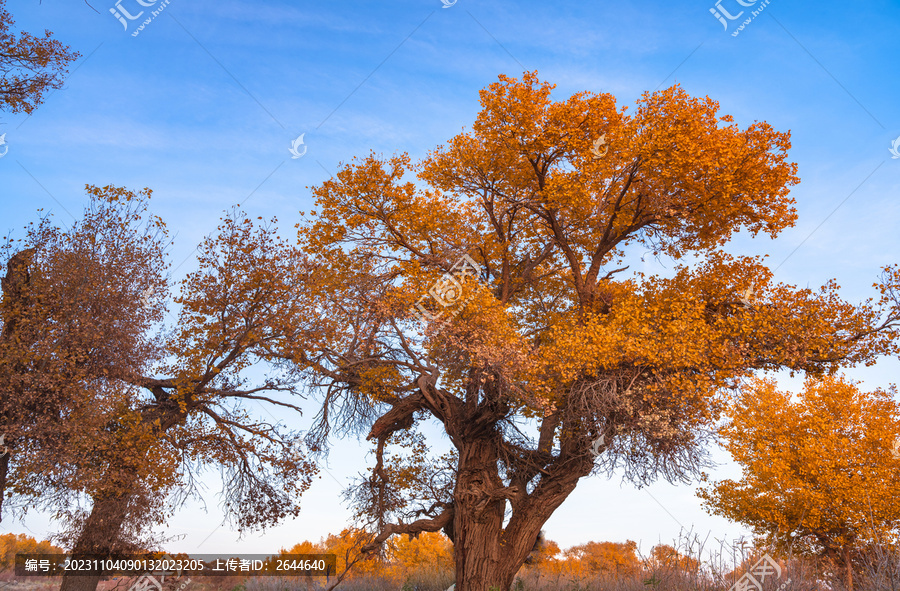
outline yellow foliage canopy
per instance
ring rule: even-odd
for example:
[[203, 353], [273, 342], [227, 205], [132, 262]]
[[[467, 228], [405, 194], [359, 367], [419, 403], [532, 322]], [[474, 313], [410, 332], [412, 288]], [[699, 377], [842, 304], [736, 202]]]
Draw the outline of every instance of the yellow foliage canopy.
[[894, 399], [895, 391], [861, 391], [853, 382], [837, 377], [809, 378], [799, 395], [777, 389], [773, 380], [754, 380], [730, 409], [730, 422], [722, 429], [725, 445], [744, 472], [740, 481], [725, 480], [709, 485], [699, 493], [708, 510], [744, 523], [781, 549], [806, 552], [844, 561], [853, 552], [875, 543], [896, 543], [900, 521], [900, 500], [896, 493], [896, 484], [900, 479], [900, 460], [893, 452], [900, 428], [900, 408]]
[[[835, 281], [815, 291], [777, 282], [761, 257], [731, 257], [722, 248], [738, 230], [775, 236], [797, 219], [789, 189], [798, 182], [796, 164], [789, 161], [790, 135], [761, 122], [741, 128], [708, 97], [691, 97], [679, 86], [643, 95], [632, 112], [618, 108], [612, 94], [584, 92], [559, 100], [551, 99], [552, 86], [527, 71], [520, 80], [503, 76], [480, 93], [481, 109], [473, 125], [414, 163], [407, 154], [357, 158], [313, 190], [317, 210], [299, 226], [299, 241], [313, 280], [305, 293], [318, 314], [308, 323], [296, 360], [328, 394], [311, 439], [324, 446], [329, 432], [364, 429], [377, 446], [373, 476], [357, 490], [360, 510], [381, 527], [375, 545], [398, 533], [445, 530], [452, 539], [465, 529], [470, 563], [455, 565], [461, 585], [508, 587], [547, 519], [583, 477], [598, 469], [624, 468], [627, 479], [646, 482], [662, 475], [675, 481], [703, 466], [703, 443], [714, 427], [731, 390], [756, 372], [786, 369], [820, 375], [898, 351], [893, 332], [900, 322], [900, 308], [892, 297], [900, 275], [887, 275], [881, 299], [856, 305], [841, 300]], [[438, 420], [458, 453], [450, 478], [427, 468], [398, 471], [384, 459], [385, 443], [429, 417]], [[682, 262], [664, 276], [625, 271], [647, 251]], [[593, 146], [602, 137], [610, 149], [599, 156]]]

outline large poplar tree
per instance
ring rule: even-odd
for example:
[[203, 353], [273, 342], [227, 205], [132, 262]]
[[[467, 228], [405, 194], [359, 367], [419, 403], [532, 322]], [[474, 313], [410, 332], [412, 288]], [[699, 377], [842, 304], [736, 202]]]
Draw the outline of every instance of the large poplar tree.
[[[723, 249], [737, 231], [774, 236], [797, 220], [789, 188], [798, 182], [795, 165], [788, 160], [789, 136], [760, 121], [741, 128], [712, 99], [691, 97], [678, 86], [643, 96], [630, 114], [609, 94], [584, 92], [559, 100], [551, 99], [552, 86], [528, 72], [520, 80], [504, 77], [481, 92], [481, 110], [471, 130], [459, 134], [415, 164], [405, 153], [387, 158], [371, 155], [341, 167], [336, 176], [313, 189], [318, 210], [299, 230], [315, 278], [303, 292], [315, 309], [293, 357], [325, 402], [311, 435], [313, 444], [324, 445], [331, 434], [362, 432], [376, 445], [373, 470], [351, 494], [376, 535], [370, 551], [394, 534], [444, 530], [454, 542], [457, 590], [508, 589], [545, 523], [583, 478], [596, 471], [617, 471], [639, 484], [661, 475], [671, 480], [688, 478], [704, 465], [703, 446], [728, 394], [755, 371], [788, 368], [817, 374], [893, 351], [897, 312], [843, 302], [834, 283], [815, 291], [777, 283], [761, 258], [731, 257]], [[447, 435], [453, 451], [438, 462], [416, 451], [428, 421]], [[667, 276], [642, 274], [632, 267], [643, 255], [666, 256], [677, 263]], [[392, 442], [413, 448], [390, 456]]]

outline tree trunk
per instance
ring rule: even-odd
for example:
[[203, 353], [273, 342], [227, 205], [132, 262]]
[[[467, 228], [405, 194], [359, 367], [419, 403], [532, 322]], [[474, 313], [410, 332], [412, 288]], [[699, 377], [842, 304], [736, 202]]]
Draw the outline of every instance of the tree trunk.
[[7, 451], [0, 459], [0, 521], [2, 521], [2, 508], [5, 497], [7, 478], [9, 466], [9, 452]]
[[848, 591], [854, 591], [853, 571], [849, 544], [844, 549], [844, 560], [846, 572], [846, 584]]
[[[127, 514], [128, 504], [131, 497], [130, 493], [122, 493], [115, 496], [95, 499], [89, 516], [84, 525], [76, 543], [73, 548], [72, 555], [97, 554], [108, 555], [114, 553], [117, 549], [115, 545], [121, 533]], [[59, 591], [96, 591], [101, 575], [88, 575], [76, 576], [64, 573]]]
[[[588, 456], [568, 462], [564, 469], [545, 474], [544, 478], [529, 495], [524, 491], [525, 484], [505, 486], [498, 473], [499, 449], [499, 435], [492, 434], [483, 438], [472, 439], [459, 446], [458, 474], [454, 498], [453, 535], [456, 582], [456, 591], [489, 591], [492, 587], [500, 591], [508, 591], [526, 558], [532, 550], [544, 524], [575, 488], [580, 478], [590, 473], [593, 463]], [[504, 522], [507, 498], [512, 506], [512, 515], [504, 528]]]
[[463, 518], [457, 520], [456, 528], [461, 526], [454, 549], [456, 562], [456, 591], [487, 591], [493, 588], [503, 591], [507, 591], [511, 586], [517, 570], [509, 567], [501, 559], [502, 548], [497, 538], [501, 528], [492, 524]]
[[503, 591], [507, 591], [516, 572], [503, 567], [501, 542], [505, 503], [503, 499], [492, 499], [489, 493], [504, 487], [497, 473], [497, 453], [493, 437], [489, 439], [476, 439], [460, 451], [458, 478], [456, 486], [454, 520], [454, 546], [456, 581], [456, 591], [487, 591], [493, 586]]

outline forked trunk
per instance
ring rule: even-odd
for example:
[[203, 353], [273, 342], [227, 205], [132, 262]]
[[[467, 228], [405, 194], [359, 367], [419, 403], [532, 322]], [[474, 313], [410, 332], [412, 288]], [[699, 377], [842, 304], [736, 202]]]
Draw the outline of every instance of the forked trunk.
[[[521, 491], [505, 486], [498, 473], [498, 460], [500, 456], [495, 439], [477, 439], [460, 448], [456, 489], [454, 497], [453, 534], [456, 581], [455, 591], [509, 591], [517, 573], [532, 550], [544, 524], [575, 488], [579, 479], [590, 473], [593, 464], [589, 459], [579, 462], [571, 462], [565, 471], [549, 474], [528, 496]], [[514, 499], [512, 515], [504, 526], [507, 497]]]
[[[95, 500], [90, 514], [72, 551], [72, 555], [99, 554], [107, 555], [115, 551], [115, 545], [120, 536], [127, 513], [128, 503], [130, 499], [130, 494], [121, 494], [116, 496]], [[101, 578], [99, 575], [90, 575], [76, 576], [65, 573], [62, 579], [59, 591], [95, 591]]]

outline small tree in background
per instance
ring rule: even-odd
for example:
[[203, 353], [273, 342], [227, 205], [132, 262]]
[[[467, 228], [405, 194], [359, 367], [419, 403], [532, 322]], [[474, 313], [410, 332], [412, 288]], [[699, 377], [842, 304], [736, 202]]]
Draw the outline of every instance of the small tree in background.
[[413, 581], [420, 581], [442, 579], [452, 582], [454, 569], [453, 554], [453, 545], [445, 535], [435, 532], [425, 532], [413, 538], [408, 536], [398, 536], [391, 539], [386, 545], [385, 551], [391, 573], [398, 584], [402, 584]]
[[744, 472], [740, 481], [724, 480], [709, 485], [698, 492], [708, 511], [745, 524], [778, 550], [827, 558], [843, 576], [846, 587], [852, 591], [854, 568], [861, 552], [871, 545], [896, 545], [900, 528], [900, 501], [895, 488], [900, 479], [900, 460], [893, 451], [900, 429], [900, 412], [892, 391], [863, 391], [845, 379], [828, 376], [808, 379], [799, 395], [777, 389], [774, 380], [754, 380], [730, 408], [728, 424], [721, 431], [725, 446]]
[[700, 563], [694, 558], [680, 552], [672, 546], [667, 544], [660, 544], [653, 547], [647, 560], [647, 564], [650, 568], [659, 569], [673, 569], [690, 572], [694, 572], [700, 567]]
[[572, 573], [582, 577], [600, 576], [605, 579], [617, 579], [632, 578], [641, 571], [641, 563], [636, 553], [637, 544], [630, 540], [624, 543], [606, 542], [590, 542], [572, 547], [565, 551], [566, 560], [573, 563]]
[[47, 540], [39, 541], [32, 537], [24, 534], [2, 534], [0, 537], [0, 571], [13, 570], [15, 565], [15, 555], [19, 553], [42, 554], [63, 554], [66, 552], [61, 548], [55, 546]]

